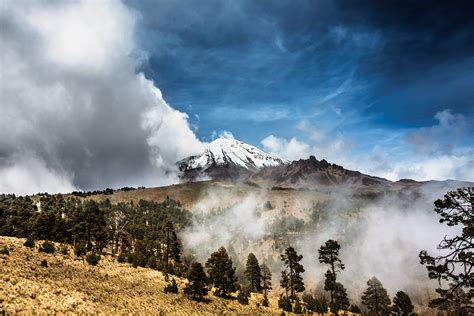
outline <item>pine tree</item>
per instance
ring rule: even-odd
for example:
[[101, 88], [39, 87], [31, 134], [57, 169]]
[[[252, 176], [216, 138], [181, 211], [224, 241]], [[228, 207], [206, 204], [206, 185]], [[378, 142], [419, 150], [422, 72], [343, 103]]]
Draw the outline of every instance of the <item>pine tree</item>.
[[465, 292], [462, 288], [458, 288], [452, 293], [452, 297], [448, 300], [445, 300], [443, 304], [437, 305], [437, 308], [444, 311], [448, 311], [448, 315], [467, 316], [474, 315], [474, 306], [472, 306], [472, 299], [469, 294]]
[[293, 308], [293, 313], [298, 314], [302, 314], [302, 307], [299, 299], [296, 299], [295, 304]]
[[341, 283], [337, 282], [335, 284], [333, 295], [334, 293], [334, 302], [332, 307], [334, 312], [336, 312], [339, 310], [346, 310], [349, 308], [350, 304], [347, 293], [345, 288]]
[[261, 268], [262, 278], [262, 287], [265, 297], [268, 293], [268, 290], [269, 292], [272, 288], [272, 281], [271, 283], [272, 278], [272, 274], [270, 270], [266, 264], [264, 263], [263, 263], [260, 268]]
[[441, 296], [430, 301], [429, 307], [438, 307], [450, 305], [449, 300], [456, 300], [455, 305], [459, 302], [456, 293], [459, 288], [463, 292], [463, 288], [467, 290], [466, 294], [469, 302], [460, 309], [467, 312], [474, 309], [471, 302], [474, 297], [474, 275], [473, 271], [474, 245], [473, 241], [474, 233], [474, 188], [461, 188], [456, 191], [451, 191], [446, 193], [443, 199], [439, 199], [434, 202], [435, 207], [434, 211], [441, 216], [440, 223], [445, 223], [449, 226], [457, 226], [457, 230], [461, 232], [458, 235], [451, 238], [446, 237], [438, 244], [438, 249], [447, 251], [437, 256], [431, 256], [425, 249], [419, 253], [421, 264], [425, 264], [428, 271], [429, 278], [438, 280], [441, 286], [441, 280], [449, 281], [449, 287], [445, 289], [441, 288], [435, 290]]
[[285, 290], [285, 297], [288, 298], [288, 293], [290, 286], [289, 276], [286, 270], [286, 269], [281, 272], [280, 286]]
[[170, 258], [176, 264], [181, 262], [180, 256], [181, 252], [181, 245], [179, 241], [175, 232], [174, 227], [171, 221], [167, 221], [162, 229], [163, 235], [163, 242], [165, 247], [164, 254], [164, 271], [166, 275], [170, 270]]
[[193, 262], [187, 274], [188, 283], [186, 285], [184, 289], [184, 294], [192, 296], [192, 300], [200, 299], [208, 294], [208, 288], [207, 290], [208, 280], [207, 276], [204, 271], [203, 266], [198, 262]]
[[330, 265], [330, 269], [326, 272], [325, 276], [326, 276], [324, 289], [330, 292], [330, 304], [332, 309], [334, 310], [338, 307], [335, 306], [334, 297], [334, 292], [336, 289], [337, 273], [339, 273], [346, 268], [339, 258], [339, 254], [340, 246], [337, 241], [333, 240], [328, 240], [325, 244], [320, 247], [319, 252], [319, 262]]
[[262, 272], [258, 261], [256, 257], [253, 253], [249, 253], [246, 265], [246, 269], [244, 273], [245, 274], [247, 279], [250, 283], [250, 288], [251, 292], [261, 292], [262, 288]]
[[349, 310], [353, 313], [361, 314], [362, 312], [358, 305], [353, 304], [355, 305], [351, 305], [349, 309]]
[[304, 283], [301, 274], [305, 271], [303, 267], [300, 263], [303, 257], [302, 255], [298, 255], [295, 249], [291, 246], [285, 249], [285, 253], [281, 255], [281, 259], [285, 265], [285, 273], [287, 273], [288, 278], [286, 288], [290, 293], [290, 299], [292, 300], [296, 299], [296, 293], [303, 292], [305, 289]]
[[106, 221], [107, 225], [108, 236], [112, 243], [111, 249], [112, 251], [112, 256], [115, 256], [118, 250], [119, 244], [119, 240], [125, 236], [125, 231], [124, 229], [128, 221], [127, 221], [125, 212], [126, 208], [126, 204], [121, 203], [112, 206], [108, 212]]
[[284, 310], [282, 311], [292, 312], [292, 304], [290, 298], [286, 296], [282, 295], [281, 294], [278, 300], [278, 307], [282, 309]]
[[369, 310], [375, 313], [376, 315], [381, 316], [389, 315], [389, 306], [391, 302], [386, 290], [381, 283], [376, 277], [372, 277], [367, 283], [368, 287], [366, 291], [362, 294], [362, 303], [367, 306]]
[[393, 300], [394, 305], [394, 309], [402, 316], [407, 316], [411, 315], [414, 309], [414, 307], [409, 296], [404, 292], [402, 291], [398, 291], [395, 296]]
[[267, 294], [264, 294], [264, 295], [263, 299], [262, 304], [264, 307], [268, 307], [269, 306], [269, 302]]
[[238, 293], [237, 299], [240, 304], [247, 305], [249, 304], [249, 299], [251, 295], [249, 289], [245, 287], [244, 287], [240, 289]]
[[207, 261], [205, 266], [206, 266], [209, 276], [210, 283], [216, 288], [216, 295], [222, 297], [226, 297], [232, 292], [236, 291], [236, 284], [237, 278], [235, 275], [235, 269], [233, 266], [232, 261], [224, 247], [220, 247], [216, 252], [212, 253], [210, 258]]

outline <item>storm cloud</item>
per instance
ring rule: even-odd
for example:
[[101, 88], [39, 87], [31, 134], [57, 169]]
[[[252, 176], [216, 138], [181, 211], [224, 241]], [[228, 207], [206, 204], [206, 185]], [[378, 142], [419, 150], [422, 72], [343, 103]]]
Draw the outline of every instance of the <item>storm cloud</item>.
[[1, 79], [0, 90], [0, 191], [27, 194], [40, 191], [63, 192], [75, 189], [95, 189], [128, 185], [157, 185], [175, 181], [175, 161], [202, 150], [202, 145], [190, 127], [187, 115], [172, 108], [163, 98], [160, 90], [138, 70], [147, 55], [136, 47], [135, 24], [141, 16], [118, 1], [17, 2], [5, 1], [0, 12]]

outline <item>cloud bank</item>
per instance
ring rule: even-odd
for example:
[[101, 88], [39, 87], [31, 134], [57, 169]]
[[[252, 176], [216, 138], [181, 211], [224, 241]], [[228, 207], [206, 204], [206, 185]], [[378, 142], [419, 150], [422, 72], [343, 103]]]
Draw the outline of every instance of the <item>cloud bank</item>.
[[202, 145], [189, 126], [187, 115], [172, 108], [163, 98], [159, 89], [141, 73], [136, 71], [145, 57], [137, 48], [135, 42], [135, 25], [140, 16], [118, 1], [71, 1], [63, 2], [5, 1], [0, 10], [1, 81], [0, 94], [0, 192], [12, 192], [20, 194], [31, 194], [39, 191], [66, 192], [75, 189], [92, 189], [130, 185], [158, 185], [174, 181], [174, 162], [202, 150]]
[[[311, 155], [342, 165], [346, 168], [360, 171], [367, 174], [383, 177], [395, 181], [400, 179], [409, 178], [421, 181], [454, 179], [468, 181], [474, 181], [474, 151], [470, 145], [472, 138], [472, 127], [465, 116], [448, 109], [436, 112], [433, 118], [435, 122], [432, 126], [392, 131], [361, 132], [349, 137], [338, 130], [327, 129], [315, 126], [306, 121], [300, 121], [296, 127], [301, 137], [286, 138], [269, 135], [261, 141], [264, 150], [287, 159], [293, 159], [306, 158]], [[367, 139], [372, 139], [372, 143], [366, 144]]]

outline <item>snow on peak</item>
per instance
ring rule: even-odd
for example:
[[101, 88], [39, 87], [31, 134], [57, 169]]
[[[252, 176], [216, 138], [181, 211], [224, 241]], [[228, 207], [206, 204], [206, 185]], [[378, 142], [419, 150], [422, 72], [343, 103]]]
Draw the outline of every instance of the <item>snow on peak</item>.
[[289, 163], [288, 161], [267, 153], [254, 146], [247, 144], [227, 135], [223, 135], [207, 145], [203, 154], [186, 158], [179, 162], [178, 164], [181, 170], [189, 170], [198, 168], [202, 169], [206, 169], [212, 165], [234, 165], [246, 168], [247, 169], [259, 169], [265, 167], [276, 166]]

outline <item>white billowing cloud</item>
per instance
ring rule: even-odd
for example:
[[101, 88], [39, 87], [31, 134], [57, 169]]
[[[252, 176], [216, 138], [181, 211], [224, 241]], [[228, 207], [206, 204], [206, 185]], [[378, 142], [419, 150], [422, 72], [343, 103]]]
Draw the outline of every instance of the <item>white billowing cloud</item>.
[[468, 127], [466, 119], [463, 115], [454, 113], [450, 109], [446, 109], [435, 114], [434, 118], [439, 122], [431, 127], [427, 127], [415, 129], [406, 134], [408, 142], [415, 146], [416, 151], [423, 154], [431, 154], [439, 152], [446, 153], [451, 153], [454, 146], [454, 142], [465, 136]]
[[289, 139], [281, 138], [271, 135], [265, 138], [261, 141], [264, 150], [281, 157], [290, 160], [307, 159], [310, 155], [314, 155], [319, 159], [326, 159], [341, 164], [346, 162], [345, 158], [347, 152], [351, 145], [350, 144], [341, 133], [336, 133], [335, 137], [330, 137], [323, 130], [319, 129], [305, 121], [298, 122], [297, 128], [306, 135], [307, 141], [303, 141], [293, 137]]
[[0, 172], [4, 176], [0, 182], [0, 192], [33, 193], [40, 191], [66, 192], [74, 188], [89, 189], [130, 185], [157, 185], [175, 181], [175, 161], [202, 150], [202, 145], [190, 128], [187, 115], [176, 110], [166, 103], [157, 87], [136, 70], [140, 62], [134, 39], [134, 26], [138, 16], [119, 1], [71, 1], [63, 2], [5, 1], [0, 10], [0, 44], [2, 55], [0, 94]]
[[221, 137], [230, 139], [234, 139], [234, 135], [229, 131], [225, 130], [223, 131], [218, 135]]
[[453, 179], [465, 181], [473, 181], [474, 177], [474, 155], [473, 153], [458, 156], [454, 155], [444, 155], [436, 157], [422, 159], [414, 161], [410, 161], [406, 160], [392, 163], [390, 168], [384, 170], [377, 173], [377, 175], [393, 180], [408, 178], [415, 179], [420, 181]]
[[[198, 260], [205, 261], [212, 252], [222, 246], [228, 247], [232, 242], [238, 241], [236, 244], [243, 247], [246, 243], [259, 241], [264, 236], [267, 226], [267, 220], [259, 215], [257, 211], [262, 204], [261, 198], [253, 195], [248, 195], [241, 199], [241, 201], [227, 208], [220, 209], [227, 201], [228, 196], [210, 192], [199, 201], [193, 208], [193, 213], [195, 217], [189, 227], [185, 228], [180, 237], [181, 237], [186, 248], [191, 249], [197, 253]], [[217, 209], [220, 211], [212, 212], [209, 211]]]
[[406, 178], [414, 179], [419, 181], [452, 179], [467, 181], [474, 181], [474, 152], [471, 148], [459, 145], [469, 137], [469, 126], [465, 117], [446, 109], [435, 114], [436, 123], [432, 126], [414, 129], [404, 132], [397, 132], [397, 136], [390, 135], [391, 141], [384, 145], [385, 139], [375, 139], [376, 144], [371, 152], [354, 153], [350, 150], [356, 146], [355, 140], [350, 141], [340, 132], [328, 132], [318, 128], [306, 121], [299, 122], [296, 127], [304, 136], [304, 140], [293, 137], [289, 139], [270, 135], [261, 141], [264, 150], [290, 160], [305, 159], [312, 155], [319, 159], [324, 159], [343, 166], [348, 169], [357, 170], [364, 173], [385, 178], [394, 181]]
[[313, 152], [312, 148], [307, 144], [298, 140], [294, 137], [289, 140], [282, 138], [275, 137], [274, 135], [270, 135], [262, 140], [261, 142], [264, 147], [262, 148], [266, 151], [277, 156], [290, 160], [296, 160], [309, 157]]
[[102, 71], [107, 67], [114, 67], [115, 63], [120, 61], [134, 49], [133, 36], [135, 17], [133, 13], [124, 6], [114, 1], [105, 1], [98, 3], [94, 1], [89, 0], [85, 1], [72, 1], [65, 5], [46, 5], [41, 8], [30, 6], [21, 7], [21, 12], [25, 13], [25, 20], [41, 37], [45, 39], [43, 51], [47, 58], [61, 66], [71, 67], [88, 72], [93, 71]]
[[[471, 148], [467, 148], [459, 145], [464, 140], [469, 137], [469, 127], [466, 119], [463, 115], [455, 113], [448, 109], [435, 113], [434, 117], [438, 122], [432, 126], [413, 129], [407, 132], [404, 137], [405, 142], [402, 143], [404, 151], [402, 155], [395, 150], [386, 150], [384, 153], [380, 146], [376, 146], [373, 152], [366, 157], [360, 157], [356, 160], [363, 162], [361, 166], [363, 171], [393, 180], [405, 178], [410, 178], [422, 181], [431, 180], [441, 180], [452, 179], [468, 181], [474, 181], [474, 152]], [[413, 152], [406, 150], [409, 145], [413, 145]]]
[[[25, 157], [15, 157], [14, 163], [5, 165], [0, 168], [0, 187], [3, 192], [14, 192], [21, 195], [29, 194], [32, 192], [42, 192], [55, 193], [67, 191], [72, 191], [75, 189], [71, 182], [72, 176], [66, 172], [59, 172], [49, 169], [42, 160], [27, 156]], [[25, 183], [29, 184], [26, 187]]]

